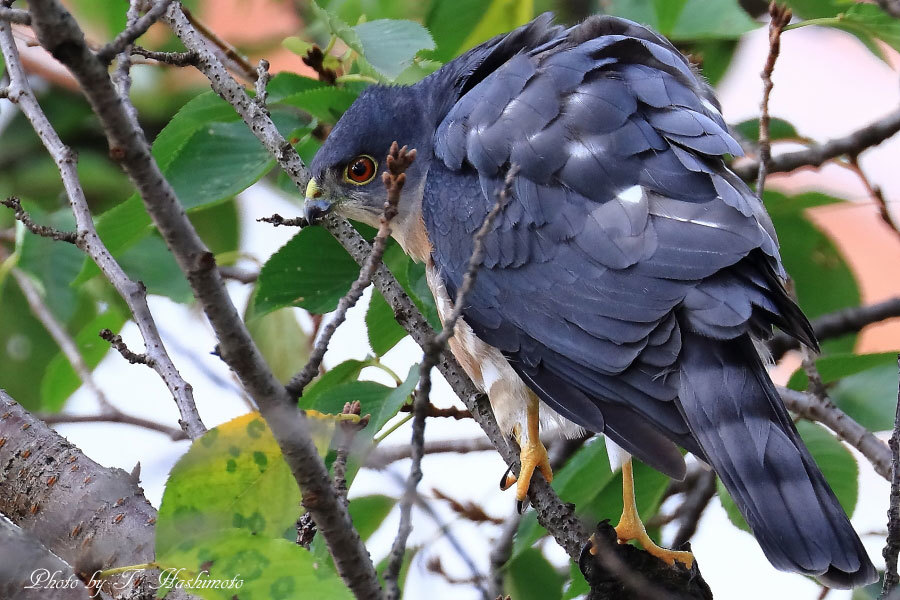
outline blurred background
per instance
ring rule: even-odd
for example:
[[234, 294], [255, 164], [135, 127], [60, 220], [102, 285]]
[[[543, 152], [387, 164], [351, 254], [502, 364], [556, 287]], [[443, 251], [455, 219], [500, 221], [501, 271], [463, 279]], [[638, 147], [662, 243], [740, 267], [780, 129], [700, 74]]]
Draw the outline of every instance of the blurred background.
[[[334, 0], [319, 3], [349, 24], [381, 18], [411, 19], [428, 25], [438, 45], [419, 65], [426, 71], [472, 45], [551, 9], [566, 23], [603, 10], [646, 22], [667, 34], [698, 63], [716, 89], [728, 124], [741, 126], [751, 154], [762, 89], [759, 75], [768, 51], [765, 4], [727, 0], [672, 0], [679, 8], [669, 17], [651, 0], [571, 0], [423, 2], [408, 0]], [[834, 163], [768, 178], [768, 200], [804, 310], [813, 317], [845, 306], [873, 303], [900, 295], [900, 234], [885, 221], [871, 188], [878, 187], [895, 223], [900, 222], [900, 138], [896, 137], [860, 155], [857, 169]], [[769, 111], [782, 122], [774, 153], [845, 135], [900, 107], [899, 36], [806, 25], [784, 33]], [[72, 335], [93, 370], [93, 380], [109, 402], [128, 414], [177, 428], [178, 413], [162, 381], [148, 368], [128, 364], [95, 334], [103, 326], [119, 331], [132, 350], [143, 348], [140, 336], [106, 283], [86, 272], [78, 250], [41, 239], [22, 239], [8, 211], [0, 211], [0, 262], [15, 255], [18, 267], [39, 281], [46, 304]], [[515, 514], [514, 497], [497, 489], [506, 466], [495, 452], [427, 455], [420, 490], [427, 509], [416, 507], [411, 545], [418, 549], [408, 573], [406, 598], [481, 598], [471, 578], [488, 573], [490, 551], [504, 526], [464, 518], [439, 496], [476, 504], [488, 516], [504, 522]], [[115, 250], [125, 269], [149, 285], [151, 306], [173, 359], [193, 389], [203, 420], [209, 428], [250, 410], [230, 371], [212, 353], [216, 341], [158, 235], [150, 233]], [[96, 390], [83, 386], [12, 279], [0, 282], [0, 385], [27, 408], [64, 422], [66, 415], [94, 415], [101, 409]], [[115, 238], [133, 188], [107, 154], [106, 140], [68, 72], [37, 46], [27, 27], [15, 27], [17, 41], [44, 108], [63, 140], [79, 152], [79, 169], [94, 215], [107, 214], [100, 233]], [[194, 207], [189, 214], [221, 263], [250, 276], [296, 232], [256, 221], [271, 214], [298, 215], [301, 199], [269, 165], [249, 188]], [[304, 0], [195, 0], [187, 3], [196, 18], [255, 65], [259, 58], [270, 60], [272, 73], [287, 72], [316, 77], [286, 37], [327, 46], [330, 34]], [[810, 579], [774, 571], [751, 536], [733, 526], [716, 496], [704, 514], [691, 544], [707, 582], [720, 598], [823, 598], [822, 588]], [[56, 168], [15, 106], [0, 99], [0, 196], [18, 195], [36, 217], [63, 227], [72, 226]], [[139, 462], [146, 495], [158, 507], [169, 469], [189, 445], [160, 432], [121, 423], [59, 423], [57, 429], [98, 463], [130, 470]], [[149, 139], [154, 139], [185, 103], [209, 86], [195, 70], [174, 68], [148, 61], [134, 66], [132, 98]], [[321, 319], [302, 308], [285, 308], [260, 321], [253, 332], [282, 377], [302, 366]], [[886, 430], [896, 396], [896, 362], [885, 359], [839, 390], [838, 401], [861, 405], [867, 427]], [[858, 496], [852, 521], [880, 567], [889, 487], [863, 459], [859, 466]], [[369, 291], [337, 332], [326, 357], [326, 367], [373, 355], [366, 328]], [[101, 45], [123, 28], [127, 3], [117, 0], [68, 0], [90, 39]], [[538, 540], [539, 554], [521, 553], [522, 568], [549, 569], [546, 587], [521, 592], [521, 597], [562, 598], [568, 558], [551, 540]], [[826, 346], [827, 353], [895, 353], [900, 347], [900, 319], [891, 319]], [[381, 470], [363, 469], [351, 487], [350, 498], [381, 494], [398, 498], [410, 464], [402, 459]], [[428, 421], [426, 440], [469, 440], [484, 437], [473, 421], [435, 418]], [[379, 356], [382, 363], [401, 375], [421, 359], [421, 350], [407, 337]], [[788, 1], [800, 19], [829, 19], [850, 4], [839, 0]], [[395, 508], [367, 542], [375, 561], [385, 557], [398, 527]], [[200, 162], [166, 172], [182, 186], [198, 185], [218, 176]], [[156, 25], [140, 41], [154, 50], [180, 50], [164, 27]], [[254, 290], [253, 278], [228, 283], [238, 308], [247, 307]], [[295, 141], [307, 160], [318, 145], [313, 126], [330, 122], [326, 114]], [[438, 375], [432, 402], [441, 407], [462, 406]], [[800, 362], [791, 352], [772, 370], [777, 383], [786, 383]], [[402, 425], [382, 443], [386, 448], [409, 445], [409, 425]], [[369, 366], [361, 378], [392, 383], [383, 370]], [[845, 600], [852, 594], [832, 590], [827, 598]], [[672, 539], [672, 526], [661, 527], [662, 540]], [[224, 152], [227, 148], [211, 144], [207, 152]], [[860, 590], [853, 599], [875, 597]], [[590, 468], [580, 473], [590, 485]], [[672, 498], [658, 512], [670, 512]]]

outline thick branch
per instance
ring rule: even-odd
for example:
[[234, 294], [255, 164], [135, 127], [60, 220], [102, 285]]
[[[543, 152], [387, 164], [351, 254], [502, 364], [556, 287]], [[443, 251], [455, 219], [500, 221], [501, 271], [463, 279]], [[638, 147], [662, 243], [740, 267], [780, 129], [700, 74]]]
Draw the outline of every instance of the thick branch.
[[[112, 156], [118, 159], [136, 187], [151, 217], [186, 276], [218, 339], [221, 357], [234, 371], [270, 426], [303, 492], [303, 505], [311, 513], [333, 556], [339, 572], [358, 598], [379, 598], [380, 592], [374, 568], [345, 508], [335, 494], [326, 468], [311, 440], [305, 418], [297, 411], [284, 388], [271, 373], [232, 302], [216, 267], [214, 258], [194, 230], [174, 192], [153, 158], [143, 133], [132, 119], [111, 81], [105, 64], [88, 49], [82, 32], [73, 18], [57, 0], [31, 0], [33, 27], [41, 44], [71, 70], [99, 119], [108, 139]], [[233, 81], [184, 17], [178, 4], [173, 2], [165, 14], [189, 49], [198, 52], [203, 68], [214, 64], [222, 72], [218, 77]], [[266, 114], [247, 98], [247, 104]]]
[[[191, 386], [183, 379], [166, 351], [146, 299], [146, 292], [143, 285], [130, 279], [97, 235], [92, 216], [78, 177], [76, 155], [61, 140], [39, 105], [23, 70], [9, 24], [0, 20], [0, 44], [10, 79], [9, 99], [17, 103], [57, 165], [75, 217], [77, 233], [76, 243], [97, 265], [127, 304], [141, 333], [148, 354], [156, 359], [155, 369], [166, 384], [180, 411], [182, 428], [192, 439], [206, 431], [196, 411]], [[79, 38], [84, 55], [96, 60], [84, 44], [83, 34]], [[102, 63], [97, 62], [107, 82], [109, 78]], [[51, 34], [51, 42], [65, 45], [65, 37], [55, 41]], [[34, 11], [40, 6], [40, 2], [33, 2], [31, 6]], [[81, 33], [72, 21], [76, 33]]]
[[[91, 598], [89, 590], [77, 575], [71, 566], [49, 551], [45, 546], [0, 515], [0, 556], [4, 557], [0, 564], [0, 597], [21, 600], [44, 600], [51, 594], [55, 600], [87, 600]], [[50, 578], [51, 574], [56, 574], [55, 581], [66, 581], [66, 587], [50, 592], [41, 585]], [[102, 594], [101, 598], [108, 598], [107, 594]]]
[[[77, 448], [26, 411], [4, 392], [0, 390], [0, 511], [23, 530], [73, 567], [76, 572], [89, 576], [98, 570], [126, 565], [147, 563], [154, 561], [154, 539], [156, 511], [145, 498], [137, 481], [120, 469], [106, 469], [83, 455]], [[124, 598], [153, 598], [158, 575], [152, 573], [144, 578], [131, 578], [127, 575], [110, 578], [110, 583], [123, 586]]]
[[[858, 332], [866, 326], [873, 323], [900, 316], [900, 296], [873, 305], [847, 308], [830, 313], [813, 320], [811, 324], [819, 341], [839, 337], [846, 334]], [[768, 344], [769, 349], [774, 359], [778, 360], [789, 350], [799, 348], [799, 341], [780, 331]]]
[[[900, 131], [900, 107], [880, 119], [844, 137], [813, 145], [803, 150], [783, 153], [772, 157], [768, 162], [768, 173], [787, 172], [803, 167], [818, 167], [827, 161], [844, 155], [855, 156], [867, 149], [881, 143]], [[751, 180], [758, 174], [759, 160], [747, 160], [733, 166], [732, 170], [744, 180]]]

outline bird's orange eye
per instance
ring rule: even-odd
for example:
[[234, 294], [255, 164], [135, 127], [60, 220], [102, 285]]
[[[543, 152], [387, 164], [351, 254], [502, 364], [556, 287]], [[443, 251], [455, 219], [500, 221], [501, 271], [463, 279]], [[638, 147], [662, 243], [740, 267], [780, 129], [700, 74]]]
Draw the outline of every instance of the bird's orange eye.
[[374, 177], [377, 170], [377, 166], [375, 161], [371, 156], [365, 155], [359, 155], [346, 165], [344, 176], [345, 180], [356, 185], [363, 185], [369, 183]]

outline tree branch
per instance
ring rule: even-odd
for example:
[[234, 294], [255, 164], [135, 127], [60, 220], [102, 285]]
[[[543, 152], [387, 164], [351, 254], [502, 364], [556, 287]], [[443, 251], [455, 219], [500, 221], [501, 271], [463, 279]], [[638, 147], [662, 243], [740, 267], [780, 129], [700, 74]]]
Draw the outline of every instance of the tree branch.
[[823, 424], [843, 440], [861, 452], [873, 466], [876, 472], [886, 479], [890, 478], [891, 456], [889, 447], [829, 400], [822, 401], [812, 394], [797, 391], [782, 387], [776, 386], [785, 405], [788, 409], [803, 418]]
[[760, 107], [759, 130], [759, 161], [756, 190], [758, 196], [762, 198], [769, 161], [771, 157], [771, 144], [769, 134], [769, 126], [770, 120], [768, 104], [773, 85], [771, 77], [780, 51], [780, 40], [781, 34], [785, 27], [790, 21], [792, 15], [790, 10], [785, 7], [781, 7], [773, 0], [769, 6], [770, 21], [768, 30], [769, 46], [768, 56], [761, 75], [763, 86], [763, 95]]
[[93, 378], [91, 370], [85, 362], [75, 342], [61, 324], [52, 313], [37, 289], [28, 276], [17, 268], [12, 268], [11, 273], [24, 295], [33, 315], [38, 319], [59, 347], [61, 351], [81, 381], [94, 395], [103, 409], [108, 411], [115, 410]]
[[[174, 192], [153, 158], [143, 132], [132, 119], [111, 81], [106, 66], [87, 48], [83, 33], [69, 12], [56, 0], [31, 0], [32, 24], [41, 45], [71, 70], [99, 119], [108, 139], [112, 155], [119, 161], [138, 191], [151, 217], [186, 276], [218, 339], [221, 356], [234, 371], [268, 423], [303, 493], [303, 505], [312, 515], [324, 537], [340, 574], [358, 598], [380, 598], [380, 590], [373, 565], [344, 507], [333, 490], [328, 472], [310, 437], [306, 420], [295, 407], [287, 393], [268, 368], [232, 302], [216, 267], [214, 258], [194, 230]], [[166, 13], [176, 32], [200, 58], [203, 66], [221, 69], [219, 77], [233, 81], [181, 12], [178, 3], [171, 3]], [[242, 91], [248, 105], [265, 115]]]
[[108, 412], [103, 412], [95, 414], [77, 415], [62, 413], [49, 413], [37, 414], [36, 416], [49, 425], [62, 424], [103, 422], [125, 424], [163, 433], [174, 441], [188, 439], [186, 434], [182, 430], [153, 421], [134, 416], [116, 410]]
[[[897, 586], [900, 581], [897, 570], [900, 551], [900, 390], [898, 390], [898, 401], [893, 432], [889, 442], [890, 450], [890, 490], [887, 529], [888, 533], [883, 553], [886, 565], [881, 598], [886, 598]], [[898, 356], [898, 367], [900, 367], [900, 356]]]
[[77, 234], [74, 232], [61, 231], [52, 227], [41, 225], [35, 222], [27, 211], [25, 211], [17, 197], [11, 197], [6, 199], [0, 200], [1, 204], [13, 210], [15, 218], [23, 224], [31, 233], [57, 241], [61, 241], [73, 244], [77, 244]]
[[[836, 138], [821, 144], [815, 144], [803, 150], [783, 153], [772, 157], [768, 164], [768, 173], [787, 172], [803, 167], [818, 167], [827, 161], [845, 155], [855, 156], [867, 149], [881, 143], [900, 131], [900, 107], [880, 119], [842, 138]], [[744, 180], [750, 180], [757, 175], [760, 161], [751, 159], [741, 161], [730, 168]]]
[[[156, 511], [145, 498], [137, 482], [121, 469], [106, 469], [85, 456], [74, 446], [24, 409], [0, 389], [0, 511], [28, 534], [43, 544], [85, 578], [103, 569], [132, 564], [145, 564], [153, 561]], [[153, 597], [159, 572], [152, 571], [145, 577], [115, 576], [107, 580], [116, 590], [116, 597], [139, 599]], [[186, 597], [181, 590], [174, 590], [181, 599]]]
[[132, 22], [110, 42], [96, 52], [97, 59], [108, 65], [116, 55], [126, 51], [133, 42], [142, 35], [155, 23], [159, 20], [173, 0], [158, 0], [145, 14]]
[[[76, 245], [94, 261], [129, 307], [143, 338], [148, 354], [154, 357], [157, 372], [166, 384], [180, 411], [182, 427], [192, 440], [206, 431], [197, 413], [191, 386], [183, 379], [167, 353], [148, 305], [143, 285], [130, 279], [97, 235], [92, 216], [78, 177], [76, 155], [70, 148], [64, 145], [39, 105], [24, 73], [9, 23], [0, 21], [0, 44], [10, 78], [9, 99], [17, 103], [57, 165], [75, 217], [77, 234]], [[68, 37], [74, 36], [79, 41], [84, 55], [96, 60], [85, 44], [83, 35], [72, 20], [73, 31], [68, 32]], [[65, 37], [55, 41], [51, 34], [48, 44], [58, 49], [60, 44], [65, 48]], [[113, 97], [105, 99], [109, 104], [119, 99], [109, 82]], [[105, 66], [96, 62], [107, 82], [109, 78]], [[35, 13], [42, 3], [32, 2], [30, 6]]]
[[29, 25], [31, 24], [31, 16], [28, 11], [4, 7], [0, 6], [0, 21], [5, 21], [12, 24]]
[[[423, 454], [434, 454], [445, 453], [464, 454], [476, 452], [490, 451], [494, 450], [494, 446], [487, 438], [479, 437], [480, 438], [453, 440], [442, 440], [426, 442], [423, 448]], [[399, 444], [395, 446], [383, 447], [376, 447], [366, 458], [365, 467], [374, 470], [383, 470], [393, 463], [402, 460], [411, 458], [412, 446]]]
[[[873, 323], [900, 316], [900, 296], [882, 302], [866, 306], [846, 308], [824, 315], [812, 321], [812, 326], [818, 340], [832, 339], [846, 334], [858, 332], [866, 326]], [[773, 357], [777, 361], [789, 350], [799, 348], [799, 341], [780, 331], [768, 342], [768, 347]]]

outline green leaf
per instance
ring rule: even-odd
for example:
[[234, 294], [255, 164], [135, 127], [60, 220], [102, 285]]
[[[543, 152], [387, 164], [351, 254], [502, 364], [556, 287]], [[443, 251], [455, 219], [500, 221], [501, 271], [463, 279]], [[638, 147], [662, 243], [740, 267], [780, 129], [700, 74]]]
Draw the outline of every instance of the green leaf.
[[741, 7], [737, 0], [638, 0], [612, 0], [603, 7], [608, 13], [633, 20], [647, 25], [671, 39], [677, 41], [712, 39], [735, 39], [760, 26]]
[[[291, 600], [297, 598], [308, 598], [318, 600], [352, 600], [353, 596], [333, 571], [319, 568], [318, 560], [307, 550], [286, 539], [274, 539], [253, 534], [245, 529], [232, 529], [216, 532], [201, 540], [176, 546], [161, 556], [157, 552], [157, 563], [183, 582], [185, 590], [207, 600], [233, 600], [237, 598], [264, 598], [268, 600]], [[228, 588], [220, 582], [235, 582]], [[198, 575], [203, 571], [208, 571], [208, 575]]]
[[[769, 135], [771, 141], [784, 140], [796, 140], [801, 138], [792, 124], [782, 119], [771, 117]], [[753, 118], [734, 125], [733, 129], [749, 142], [759, 142], [759, 118]]]
[[570, 580], [565, 589], [563, 596], [563, 600], [573, 600], [583, 596], [587, 596], [590, 592], [590, 588], [579, 568], [575, 562], [570, 562]]
[[364, 361], [354, 360], [351, 359], [343, 362], [326, 372], [310, 384], [304, 391], [300, 401], [300, 408], [311, 408], [315, 406], [318, 401], [318, 397], [330, 389], [344, 383], [352, 381], [356, 381], [362, 369], [370, 364]]
[[518, 2], [514, 0], [433, 0], [425, 22], [437, 45], [436, 51], [430, 55], [435, 59], [445, 62], [468, 49], [492, 37], [506, 32], [529, 21], [534, 15], [533, 1]]
[[561, 600], [564, 578], [560, 575], [543, 555], [539, 549], [529, 547], [514, 558], [506, 565], [504, 581], [509, 595], [517, 600]]
[[[890, 353], [855, 355], [851, 354], [836, 354], [817, 358], [816, 364], [824, 383], [829, 385], [829, 394], [833, 402], [864, 427], [872, 431], [883, 431], [892, 429], [895, 416], [897, 397], [897, 353]], [[792, 376], [787, 386], [793, 389], [804, 390], [808, 384], [806, 373], [799, 368]]]
[[397, 499], [382, 495], [373, 495], [355, 498], [350, 501], [349, 508], [350, 515], [354, 525], [363, 541], [368, 540], [377, 530], [393, 508], [397, 501]]
[[879, 571], [879, 580], [864, 587], [853, 590], [851, 600], [876, 600], [882, 597], [884, 573], [883, 571]]
[[412, 21], [404, 20], [380, 19], [359, 24], [352, 28], [358, 37], [363, 49], [363, 54], [370, 65], [390, 79], [396, 79], [412, 62], [417, 53], [422, 50], [432, 50], [436, 47], [428, 31], [421, 25]]
[[[81, 385], [82, 381], [64, 354], [60, 351], [48, 364], [40, 385], [41, 409], [45, 411], [56, 412], [60, 410], [65, 402]], [[110, 349], [110, 344], [99, 337], [99, 330], [108, 329], [117, 334], [127, 319], [117, 308], [110, 307], [83, 326], [74, 339], [79, 352], [85, 363], [91, 369], [97, 366]]]
[[203, 241], [214, 255], [228, 254], [232, 257], [227, 260], [217, 259], [218, 265], [233, 264], [236, 253], [239, 248], [240, 226], [237, 205], [233, 198], [228, 200], [201, 207], [189, 213], [189, 218]]
[[[845, 446], [823, 427], [807, 421], [797, 422], [797, 428], [803, 440], [847, 514], [852, 516], [858, 497], [858, 466], [853, 456]], [[732, 498], [719, 480], [717, 484], [719, 496], [729, 518], [734, 525], [745, 531], [750, 531]]]
[[[43, 300], [56, 318], [63, 323], [68, 322], [75, 312], [77, 291], [70, 285], [77, 275], [84, 260], [84, 254], [74, 245], [27, 233], [22, 240], [20, 257], [17, 266], [34, 277], [36, 286], [40, 289]], [[71, 210], [67, 208], [50, 213], [45, 213], [32, 203], [26, 203], [24, 207], [36, 222], [65, 231], [74, 231], [75, 225]]]
[[371, 414], [370, 425], [365, 429], [371, 435], [377, 433], [390, 419], [394, 417], [408, 400], [418, 381], [419, 365], [412, 365], [404, 382], [395, 388], [370, 381], [351, 381], [334, 386], [314, 395], [312, 399], [306, 394], [301, 399], [301, 409], [313, 409], [328, 414], [339, 414], [346, 402], [359, 401], [363, 415]]
[[[241, 122], [231, 106], [210, 92], [196, 97], [185, 105], [159, 134], [153, 145], [152, 154], [171, 184], [183, 207], [188, 210], [211, 204], [234, 196], [254, 183], [272, 168], [274, 160], [249, 129]], [[97, 232], [117, 259], [120, 253], [152, 232], [151, 221], [139, 196], [135, 194], [96, 219]], [[290, 112], [273, 112], [272, 117], [282, 134], [289, 133], [304, 123]], [[81, 283], [99, 273], [93, 262], [86, 262], [76, 282]], [[143, 279], [142, 265], [137, 265], [137, 277]]]
[[[879, 6], [872, 4], [857, 3], [852, 5], [838, 17], [839, 23], [836, 27], [843, 29], [855, 35], [865, 42], [865, 37], [875, 38], [882, 41], [892, 47], [895, 51], [900, 51], [900, 21], [882, 10]], [[874, 52], [879, 58], [883, 58], [880, 51]]]
[[[806, 218], [805, 210], [812, 207], [838, 202], [837, 200], [822, 194], [814, 193], [787, 196], [767, 190], [764, 195], [765, 205], [772, 219], [779, 236], [781, 254], [785, 268], [793, 281], [801, 307], [810, 319], [838, 309], [859, 304], [860, 296], [853, 273], [831, 240]], [[826, 341], [823, 345], [829, 352], [852, 351], [854, 339], [850, 337]]]
[[718, 40], [712, 39], [691, 42], [683, 51], [691, 57], [693, 61], [699, 62], [703, 75], [710, 85], [715, 86], [722, 80], [732, 62], [737, 46], [737, 40]]
[[330, 234], [322, 227], [315, 226], [304, 228], [272, 256], [262, 267], [253, 306], [254, 316], [258, 317], [278, 308], [290, 306], [302, 307], [314, 313], [323, 314], [335, 309], [339, 301], [347, 292], [359, 273], [359, 266]]
[[193, 443], [188, 451], [176, 464], [170, 473], [159, 510], [156, 534], [157, 560], [166, 565], [171, 564], [170, 556], [186, 544], [208, 544], [223, 531], [238, 529], [257, 536], [277, 539], [293, 528], [300, 513], [300, 490], [267, 425], [258, 413], [249, 413], [212, 429]]
[[284, 98], [311, 90], [329, 87], [325, 82], [296, 74], [287, 72], [282, 72], [273, 77], [270, 81], [267, 87], [268, 99], [269, 104], [276, 104], [281, 102]]
[[441, 324], [433, 296], [427, 282], [425, 265], [409, 260], [408, 266], [405, 289], [428, 322], [435, 330], [440, 330]]
[[173, 255], [168, 249], [160, 236], [155, 233], [141, 238], [119, 253], [118, 260], [121, 266], [132, 279], [143, 281], [149, 293], [165, 296], [177, 302], [186, 303], [193, 299], [193, 293], [183, 273], [177, 263]]
[[278, 380], [285, 383], [307, 363], [309, 356], [309, 339], [297, 320], [294, 309], [284, 308], [269, 313], [261, 317], [247, 321], [247, 325], [249, 332], [269, 366]]
[[42, 379], [48, 364], [59, 351], [58, 347], [41, 323], [34, 317], [28, 304], [15, 280], [8, 276], [4, 279], [0, 278], [0, 350], [0, 385], [25, 408], [31, 411], [42, 410], [42, 400], [39, 383]]
[[408, 334], [395, 320], [393, 310], [379, 291], [373, 290], [369, 306], [365, 317], [370, 347], [377, 356], [382, 356], [392, 348]]
[[302, 91], [286, 96], [278, 102], [282, 105], [293, 106], [301, 109], [317, 119], [334, 124], [357, 98], [358, 94], [350, 89], [330, 86]]

